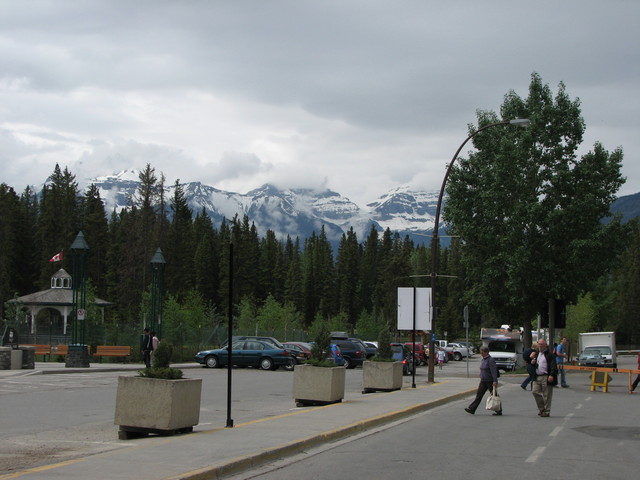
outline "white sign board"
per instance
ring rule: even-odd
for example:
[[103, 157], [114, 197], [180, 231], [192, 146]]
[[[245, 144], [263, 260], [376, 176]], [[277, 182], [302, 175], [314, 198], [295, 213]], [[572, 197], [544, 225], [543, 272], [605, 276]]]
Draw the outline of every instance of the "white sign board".
[[[398, 321], [397, 326], [398, 330], [414, 330], [414, 310], [415, 312], [415, 330], [428, 331], [432, 329], [431, 304], [431, 288], [398, 287]], [[415, 311], [414, 308], [414, 290], [415, 292]]]
[[78, 309], [77, 312], [77, 319], [80, 320], [85, 320], [86, 312], [86, 310], [84, 309]]

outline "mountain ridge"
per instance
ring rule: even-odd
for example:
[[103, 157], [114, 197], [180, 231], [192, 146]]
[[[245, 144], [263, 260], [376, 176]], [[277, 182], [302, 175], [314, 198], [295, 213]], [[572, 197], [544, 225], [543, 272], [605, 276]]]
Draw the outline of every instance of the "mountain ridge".
[[[390, 230], [404, 236], [409, 236], [416, 244], [429, 243], [434, 224], [439, 191], [417, 191], [405, 186], [395, 187], [363, 207], [359, 206], [340, 194], [328, 189], [317, 191], [310, 189], [280, 189], [268, 183], [245, 194], [224, 191], [200, 182], [186, 182], [180, 184], [188, 204], [194, 215], [204, 211], [215, 224], [246, 215], [255, 225], [261, 237], [270, 229], [281, 239], [298, 237], [305, 239], [324, 228], [328, 240], [336, 245], [342, 236], [352, 228], [360, 240], [364, 240], [373, 226], [379, 231]], [[97, 187], [104, 202], [106, 212], [118, 212], [134, 203], [139, 182], [137, 170], [128, 169], [111, 175], [95, 177], [87, 182]], [[640, 193], [618, 198], [612, 206], [612, 213], [621, 213], [625, 222], [640, 214]], [[167, 201], [174, 195], [175, 185], [164, 187]]]

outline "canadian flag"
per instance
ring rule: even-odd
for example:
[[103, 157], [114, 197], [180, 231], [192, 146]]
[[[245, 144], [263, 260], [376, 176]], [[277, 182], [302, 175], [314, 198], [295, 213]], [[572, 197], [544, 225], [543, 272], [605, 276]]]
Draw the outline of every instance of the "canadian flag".
[[61, 251], [52, 257], [49, 261], [50, 262], [57, 262], [62, 261], [63, 252]]

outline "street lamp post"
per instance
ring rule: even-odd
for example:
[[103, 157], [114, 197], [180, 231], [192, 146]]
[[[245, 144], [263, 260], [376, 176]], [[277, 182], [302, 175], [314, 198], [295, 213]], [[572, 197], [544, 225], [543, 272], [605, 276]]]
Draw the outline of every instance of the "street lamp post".
[[[437, 278], [439, 239], [438, 235], [440, 214], [445, 189], [447, 181], [453, 166], [458, 156], [463, 148], [469, 140], [479, 133], [489, 128], [501, 125], [514, 125], [523, 127], [527, 127], [530, 123], [529, 119], [513, 119], [513, 120], [498, 122], [486, 125], [480, 128], [465, 139], [455, 153], [447, 168], [440, 190], [437, 204], [434, 227], [432, 237], [432, 263], [431, 282], [432, 332], [435, 333], [435, 328], [437, 316], [436, 301], [436, 294]], [[432, 335], [430, 340], [429, 353], [428, 382], [434, 382], [434, 362], [435, 358], [434, 345], [434, 335]]]
[[85, 342], [86, 330], [86, 318], [87, 294], [86, 290], [87, 276], [87, 259], [89, 248], [84, 236], [83, 232], [79, 231], [70, 248], [73, 260], [72, 291], [73, 315], [73, 320], [71, 342], [65, 361], [65, 367], [89, 367], [89, 353]]
[[[163, 300], [164, 284], [163, 286], [164, 269], [166, 262], [164, 257], [160, 248], [158, 248], [151, 260], [152, 272], [151, 301], [150, 324], [150, 330], [153, 331], [157, 328], [157, 335], [162, 339], [162, 320]], [[157, 327], [153, 326], [157, 323]]]

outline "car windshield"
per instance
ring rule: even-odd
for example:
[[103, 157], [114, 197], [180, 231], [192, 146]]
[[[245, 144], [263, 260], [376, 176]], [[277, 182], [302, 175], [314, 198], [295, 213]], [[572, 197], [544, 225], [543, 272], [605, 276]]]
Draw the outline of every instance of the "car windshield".
[[608, 347], [586, 347], [583, 353], [586, 355], [610, 355], [612, 350]]
[[488, 347], [491, 352], [502, 352], [515, 353], [515, 344], [511, 342], [498, 341], [494, 341], [489, 343]]

